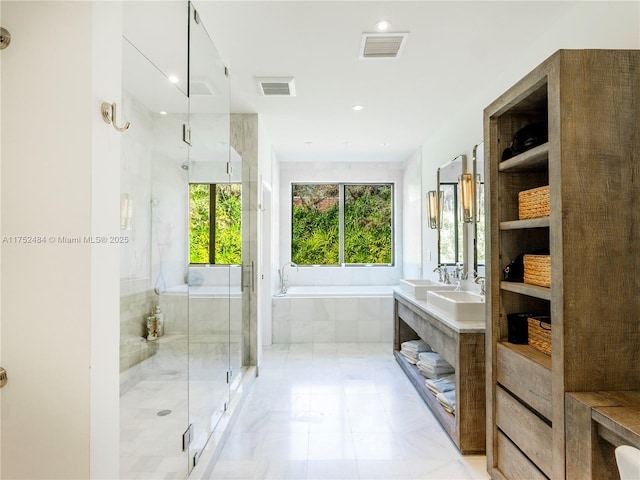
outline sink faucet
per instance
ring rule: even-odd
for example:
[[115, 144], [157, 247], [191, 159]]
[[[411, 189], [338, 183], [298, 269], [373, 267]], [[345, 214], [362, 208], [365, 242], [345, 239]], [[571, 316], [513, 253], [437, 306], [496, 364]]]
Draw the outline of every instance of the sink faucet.
[[279, 293], [283, 295], [286, 294], [288, 288], [287, 281], [288, 277], [284, 273], [284, 269], [288, 266], [295, 267], [298, 272], [298, 265], [293, 262], [286, 262], [278, 271], [280, 287]]
[[432, 271], [434, 272], [438, 272], [438, 276], [439, 275], [438, 281], [442, 283], [443, 279], [443, 273], [442, 269], [440, 265], [439, 265]]
[[485, 295], [486, 291], [485, 290], [485, 277], [476, 275], [473, 282], [480, 285], [480, 295]]
[[450, 276], [446, 265], [442, 265], [443, 281], [444, 284], [449, 285], [451, 284]]
[[464, 272], [464, 265], [460, 263], [457, 263], [455, 269], [453, 273], [453, 278], [457, 279], [458, 280], [466, 280], [469, 274]]

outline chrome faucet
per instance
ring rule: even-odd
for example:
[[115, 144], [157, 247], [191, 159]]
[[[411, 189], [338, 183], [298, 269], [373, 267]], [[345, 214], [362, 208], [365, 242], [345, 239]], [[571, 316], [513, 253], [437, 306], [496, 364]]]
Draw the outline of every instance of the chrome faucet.
[[447, 269], [447, 266], [443, 264], [442, 266], [443, 272], [442, 270], [443, 276], [443, 283], [450, 286], [451, 282], [449, 273]]
[[434, 272], [438, 272], [439, 277], [438, 280], [441, 284], [443, 281], [443, 273], [442, 269], [440, 265], [439, 265], [432, 271]]
[[485, 295], [486, 292], [485, 287], [485, 277], [476, 275], [473, 282], [480, 285], [480, 295]]
[[295, 267], [297, 271], [299, 270], [298, 265], [293, 262], [286, 262], [278, 271], [280, 287], [279, 294], [283, 295], [286, 294], [288, 288], [287, 281], [288, 277], [284, 273], [284, 269], [288, 266]]
[[460, 263], [457, 263], [455, 269], [453, 273], [453, 277], [457, 280], [466, 280], [469, 274], [464, 272], [464, 265]]

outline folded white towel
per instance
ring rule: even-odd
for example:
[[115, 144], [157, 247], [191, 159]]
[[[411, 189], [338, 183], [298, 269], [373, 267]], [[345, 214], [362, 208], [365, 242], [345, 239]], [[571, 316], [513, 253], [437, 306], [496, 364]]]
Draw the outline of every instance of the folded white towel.
[[419, 360], [423, 362], [424, 364], [434, 366], [434, 367], [447, 366], [452, 367], [442, 356], [435, 352], [420, 352], [419, 355]]
[[456, 386], [455, 379], [455, 374], [451, 374], [435, 379], [426, 379], [425, 383], [427, 387], [435, 397], [439, 393], [448, 392], [454, 390]]
[[447, 412], [451, 413], [455, 413], [456, 404], [455, 397], [455, 390], [447, 392], [439, 393], [436, 397], [439, 402]]
[[423, 376], [430, 379], [437, 379], [455, 373], [452, 367], [431, 367], [422, 365], [419, 361], [416, 364]]
[[431, 352], [431, 347], [421, 339], [412, 340], [401, 343], [401, 350], [404, 350], [412, 352]]
[[409, 353], [403, 350], [401, 350], [400, 353], [408, 362], [414, 365], [416, 365], [417, 361], [417, 355]]

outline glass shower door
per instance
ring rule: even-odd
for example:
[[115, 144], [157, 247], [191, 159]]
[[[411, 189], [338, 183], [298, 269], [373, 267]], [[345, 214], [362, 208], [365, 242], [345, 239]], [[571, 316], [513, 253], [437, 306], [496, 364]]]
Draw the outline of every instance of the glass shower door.
[[[151, 478], [184, 479], [188, 472], [188, 457], [182, 443], [183, 434], [189, 423], [188, 408], [188, 307], [185, 277], [187, 206], [185, 191], [187, 173], [182, 167], [188, 155], [188, 145], [183, 142], [181, 129], [188, 119], [188, 99], [186, 94], [187, 38], [187, 2], [125, 2], [123, 7], [122, 70], [122, 98], [118, 106], [119, 122], [123, 119], [130, 121], [130, 128], [121, 135], [121, 187], [120, 220], [122, 233], [129, 241], [121, 246], [120, 439], [120, 478]], [[150, 315], [157, 305], [162, 309], [162, 322], [158, 322], [160, 315]], [[158, 47], [169, 44], [169, 48]]]
[[189, 448], [190, 469], [194, 467], [202, 451], [227, 407], [229, 396], [229, 347], [231, 298], [230, 293], [232, 276], [237, 269], [230, 260], [226, 240], [229, 233], [230, 212], [222, 208], [233, 201], [233, 172], [229, 165], [229, 137], [230, 133], [229, 84], [225, 67], [194, 7], [190, 3], [189, 26], [189, 124], [185, 129], [185, 137], [190, 144], [188, 165], [190, 206], [188, 296], [189, 300], [189, 413], [191, 429], [191, 442]]

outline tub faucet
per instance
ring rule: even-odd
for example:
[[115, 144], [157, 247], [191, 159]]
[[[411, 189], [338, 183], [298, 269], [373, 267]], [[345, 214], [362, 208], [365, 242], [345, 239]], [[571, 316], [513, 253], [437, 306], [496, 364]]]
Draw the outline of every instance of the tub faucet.
[[279, 294], [285, 295], [288, 289], [287, 282], [288, 277], [284, 273], [285, 267], [290, 266], [295, 267], [297, 271], [299, 270], [298, 265], [293, 262], [286, 262], [278, 271], [280, 287]]

